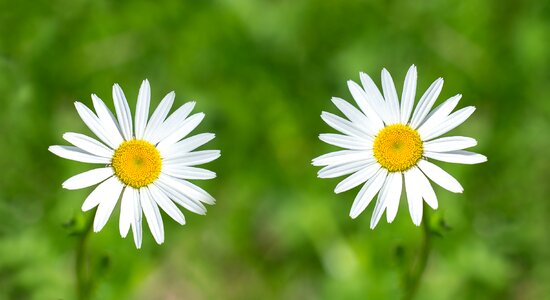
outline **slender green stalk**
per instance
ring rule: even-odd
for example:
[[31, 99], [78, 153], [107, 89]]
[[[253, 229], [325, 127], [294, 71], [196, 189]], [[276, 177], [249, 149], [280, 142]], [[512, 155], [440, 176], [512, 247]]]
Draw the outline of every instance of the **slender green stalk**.
[[431, 239], [430, 220], [429, 211], [425, 205], [424, 210], [424, 214], [422, 223], [423, 231], [423, 239], [421, 247], [418, 254], [413, 263], [408, 271], [405, 276], [404, 285], [405, 290], [404, 299], [409, 300], [414, 299], [421, 282], [428, 260], [431, 250]]
[[76, 254], [75, 269], [77, 280], [77, 291], [78, 299], [85, 300], [90, 299], [91, 293], [90, 263], [89, 258], [87, 252], [87, 244], [88, 238], [91, 232], [93, 222], [93, 218], [88, 217], [84, 228], [79, 237], [76, 248]]

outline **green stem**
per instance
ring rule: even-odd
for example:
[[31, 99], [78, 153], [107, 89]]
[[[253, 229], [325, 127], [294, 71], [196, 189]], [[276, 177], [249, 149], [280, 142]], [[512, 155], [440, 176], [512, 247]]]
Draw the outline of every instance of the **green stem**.
[[422, 277], [425, 271], [431, 249], [431, 239], [430, 220], [429, 211], [425, 205], [424, 210], [424, 214], [422, 223], [423, 231], [423, 241], [419, 252], [416, 258], [408, 272], [407, 272], [404, 284], [405, 286], [405, 290], [404, 299], [408, 300], [412, 300], [415, 296], [420, 285]]
[[77, 280], [77, 291], [78, 299], [85, 300], [90, 299], [91, 292], [90, 271], [89, 259], [87, 253], [87, 241], [89, 236], [91, 232], [93, 222], [93, 218], [88, 217], [84, 228], [79, 237], [76, 248], [76, 254], [75, 269]]

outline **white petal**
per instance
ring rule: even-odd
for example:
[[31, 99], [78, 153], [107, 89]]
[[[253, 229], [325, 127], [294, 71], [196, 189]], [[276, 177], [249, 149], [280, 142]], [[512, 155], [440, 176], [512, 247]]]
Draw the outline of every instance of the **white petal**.
[[81, 207], [82, 211], [87, 211], [95, 207], [100, 204], [100, 202], [104, 201], [115, 194], [118, 190], [117, 199], [120, 194], [120, 190], [124, 187], [117, 177], [113, 176], [100, 184], [90, 193], [84, 202]]
[[365, 115], [352, 105], [346, 101], [340, 98], [334, 97], [333, 96], [332, 101], [343, 114], [353, 123], [359, 125], [359, 129], [363, 131], [368, 135], [374, 136], [378, 132], [373, 128], [375, 127], [371, 122]]
[[394, 203], [399, 203], [399, 199], [401, 195], [402, 187], [402, 176], [400, 172], [390, 172], [386, 178], [385, 184], [383, 186], [378, 196], [377, 202], [374, 209], [372, 218], [371, 219], [370, 228], [374, 229], [378, 223], [384, 211], [388, 207], [387, 214], [390, 213], [389, 208], [390, 205], [394, 205]]
[[366, 159], [374, 157], [372, 150], [361, 151], [351, 150], [341, 150], [339, 151], [331, 152], [320, 156], [312, 160], [312, 165], [317, 166], [323, 166], [335, 164], [340, 164], [348, 162], [352, 162]]
[[406, 76], [403, 89], [401, 103], [401, 108], [400, 119], [402, 124], [407, 124], [410, 118], [411, 113], [414, 105], [414, 100], [416, 92], [417, 80], [417, 70], [415, 65], [412, 65], [409, 69]]
[[104, 193], [103, 199], [101, 199], [95, 215], [93, 226], [94, 232], [99, 232], [105, 225], [113, 211], [117, 203], [124, 186], [117, 178], [115, 182], [113, 179], [113, 183], [108, 192]]
[[373, 91], [369, 91], [365, 86], [365, 90], [355, 82], [348, 80], [348, 87], [355, 101], [359, 107], [372, 123], [376, 132], [383, 127], [384, 114], [379, 112], [384, 112], [385, 108], [385, 103], [377, 87], [375, 85], [375, 91], [379, 96], [381, 100], [376, 99], [375, 101], [373, 98]]
[[126, 187], [122, 195], [120, 210], [119, 226], [119, 230], [121, 237], [125, 238], [127, 235], [132, 223], [134, 211], [134, 206], [137, 201], [139, 201], [138, 197], [134, 195], [138, 192], [134, 188], [130, 187]]
[[91, 96], [93, 103], [94, 108], [100, 121], [100, 122], [105, 129], [105, 133], [109, 135], [109, 139], [114, 143], [115, 148], [119, 146], [123, 142], [123, 138], [121, 134], [120, 128], [117, 121], [112, 113], [103, 101], [96, 95], [92, 94]]
[[170, 186], [181, 192], [189, 198], [193, 200], [198, 201], [212, 205], [215, 204], [215, 199], [207, 192], [201, 188], [185, 180], [175, 178], [165, 174], [161, 174], [160, 178], [165, 182], [168, 182], [168, 178], [169, 178], [178, 183]]
[[111, 162], [111, 158], [102, 157], [91, 154], [84, 151], [76, 147], [70, 146], [64, 146], [54, 145], [56, 146], [51, 146], [47, 149], [56, 155], [67, 159], [81, 162], [99, 164], [107, 164]]
[[467, 148], [472, 147], [477, 145], [477, 141], [473, 138], [460, 136], [453, 136], [451, 137], [445, 137], [425, 142], [423, 146], [425, 151], [436, 152], [445, 152], [457, 150], [461, 150]]
[[162, 123], [159, 127], [156, 132], [152, 132], [152, 135], [149, 141], [154, 144], [155, 144], [162, 140], [173, 133], [174, 131], [178, 130], [185, 121], [187, 117], [195, 106], [195, 101], [191, 102], [188, 102], [181, 106]]
[[150, 84], [146, 78], [142, 83], [138, 94], [138, 98], [136, 106], [135, 119], [135, 135], [136, 139], [143, 139], [149, 113], [150, 99], [151, 95]]
[[[377, 119], [385, 122], [387, 119], [386, 103], [380, 91], [372, 79], [366, 73], [360, 72], [360, 79], [364, 89], [363, 91], [365, 96], [366, 102], [370, 104], [372, 112], [374, 112]], [[366, 115], [370, 118], [373, 118], [369, 115]], [[350, 84], [348, 80], [348, 88]], [[376, 129], [378, 130], [382, 128], [381, 127]]]
[[149, 191], [146, 187], [139, 189], [141, 207], [145, 216], [150, 230], [157, 244], [162, 244], [164, 241], [164, 228], [162, 218], [156, 202], [153, 201]]
[[419, 132], [423, 132], [430, 131], [434, 128], [437, 128], [448, 116], [457, 105], [463, 95], [458, 94], [450, 98], [445, 101], [433, 110], [426, 118], [426, 120], [418, 129]]
[[471, 106], [459, 110], [455, 112], [449, 116], [436, 127], [428, 128], [426, 130], [418, 131], [423, 141], [427, 141], [442, 135], [450, 131], [460, 125], [468, 118], [472, 115], [475, 110], [475, 107]]
[[359, 137], [367, 138], [370, 136], [362, 130], [351, 122], [333, 114], [322, 111], [321, 117], [327, 124], [338, 131], [348, 135]]
[[371, 164], [356, 172], [345, 179], [338, 184], [335, 189], [334, 192], [338, 194], [349, 190], [354, 188], [359, 185], [365, 182], [369, 179], [376, 174], [376, 173], [380, 168], [380, 164], [373, 162]]
[[366, 182], [356, 197], [353, 203], [350, 213], [350, 217], [354, 219], [360, 214], [364, 211], [373, 198], [379, 191], [384, 183], [386, 177], [388, 173], [386, 169], [381, 168], [374, 177], [373, 177]]
[[62, 184], [63, 188], [70, 190], [75, 190], [85, 188], [90, 186], [95, 185], [103, 181], [113, 175], [114, 175], [113, 169], [110, 167], [106, 167], [104, 168], [99, 168], [90, 170], [76, 175], [68, 179]]
[[339, 134], [320, 134], [319, 139], [329, 144], [339, 147], [354, 150], [367, 150], [372, 149], [373, 145], [373, 140], [368, 140], [364, 138]]
[[116, 137], [116, 133], [110, 133], [101, 123], [97, 116], [87, 107], [83, 104], [79, 102], [75, 102], [75, 107], [79, 115], [83, 121], [92, 132], [102, 141], [114, 150], [119, 144], [112, 138]]
[[346, 163], [342, 164], [334, 165], [330, 165], [325, 167], [318, 171], [318, 178], [333, 178], [342, 176], [354, 173], [362, 169], [367, 167], [374, 162], [374, 158], [366, 160]]
[[139, 194], [138, 190], [131, 188], [132, 192], [133, 207], [134, 209], [133, 213], [131, 226], [133, 231], [134, 241], [135, 244], [138, 249], [141, 248], [142, 240], [142, 209], [140, 201]]
[[146, 126], [145, 132], [143, 138], [146, 140], [150, 140], [155, 134], [164, 121], [170, 110], [173, 104], [175, 97], [175, 92], [172, 91], [165, 96], [160, 103], [154, 112]]
[[206, 169], [191, 167], [173, 167], [167, 166], [163, 168], [162, 172], [166, 174], [177, 178], [188, 179], [205, 180], [212, 179], [216, 177], [216, 173]]
[[92, 138], [82, 134], [69, 132], [63, 135], [63, 138], [70, 143], [84, 151], [94, 155], [103, 157], [112, 158], [114, 151], [106, 146], [100, 142]]
[[436, 165], [432, 163], [425, 160], [420, 160], [417, 165], [423, 172], [429, 178], [437, 184], [446, 189], [452, 192], [457, 193], [463, 193], [463, 188], [457, 180], [445, 171]]
[[180, 127], [171, 134], [165, 138], [161, 140], [157, 147], [161, 151], [162, 151], [173, 145], [180, 140], [189, 134], [193, 130], [197, 127], [204, 118], [205, 114], [203, 113], [198, 113], [188, 118], [182, 123]]
[[180, 224], [183, 225], [185, 224], [185, 220], [184, 216], [177, 206], [168, 198], [168, 196], [157, 187], [154, 185], [149, 185], [148, 188], [152, 196], [152, 199], [157, 203], [159, 207], [163, 210], [173, 219]]
[[396, 216], [399, 206], [401, 196], [402, 192], [403, 182], [403, 173], [396, 172], [393, 179], [392, 184], [394, 186], [390, 187], [393, 195], [387, 202], [386, 205], [386, 217], [388, 223], [392, 223]]
[[425, 151], [424, 156], [434, 159], [442, 161], [451, 163], [466, 164], [476, 164], [485, 162], [487, 160], [486, 156], [480, 154], [467, 151], [463, 150], [455, 150], [457, 151], [443, 152], [433, 152]]
[[422, 191], [417, 179], [414, 173], [412, 168], [404, 172], [404, 176], [406, 192], [408, 202], [409, 210], [413, 222], [417, 227], [421, 224], [423, 212]]
[[422, 191], [422, 196], [427, 204], [434, 209], [438, 209], [438, 203], [436, 195], [429, 181], [423, 173], [415, 166], [416, 167], [413, 167], [415, 175], [417, 178], [419, 186]]
[[133, 124], [132, 126], [132, 121], [130, 109], [128, 103], [124, 94], [121, 88], [118, 84], [114, 84], [112, 91], [114, 104], [119, 124], [120, 128], [121, 128], [122, 134], [125, 140], [131, 140], [133, 137], [132, 130]]
[[396, 89], [392, 78], [389, 72], [384, 68], [381, 75], [382, 79], [382, 85], [384, 96], [386, 100], [387, 107], [388, 121], [387, 125], [400, 122], [400, 116], [399, 103]]
[[425, 119], [440, 93], [443, 85], [443, 78], [438, 78], [428, 89], [424, 94], [419, 101], [415, 110], [414, 111], [411, 121], [410, 126], [415, 129], [423, 123]]
[[166, 165], [179, 166], [177, 167], [184, 166], [192, 166], [204, 164], [215, 160], [221, 156], [220, 150], [200, 150], [202, 151], [197, 151], [178, 154], [168, 157], [166, 157], [163, 161]]
[[186, 138], [169, 147], [160, 152], [163, 157], [168, 157], [173, 156], [176, 154], [190, 152], [203, 145], [215, 138], [215, 134], [209, 133], [201, 133], [203, 134], [198, 134], [194, 136]]
[[162, 190], [171, 199], [178, 204], [182, 206], [188, 210], [197, 214], [201, 214], [202, 215], [206, 214], [206, 209], [200, 201], [192, 199], [186, 196], [181, 190], [181, 185], [178, 183], [173, 183], [175, 181], [168, 179], [163, 180], [158, 180], [155, 184], [158, 188]]

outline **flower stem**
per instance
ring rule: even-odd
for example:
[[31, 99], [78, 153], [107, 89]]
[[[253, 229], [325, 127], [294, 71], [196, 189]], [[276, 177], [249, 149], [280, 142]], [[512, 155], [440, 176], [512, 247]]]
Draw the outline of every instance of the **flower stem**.
[[85, 225], [79, 237], [76, 248], [76, 254], [75, 269], [77, 281], [77, 291], [78, 299], [85, 300], [90, 299], [91, 293], [90, 270], [90, 264], [89, 259], [87, 253], [87, 241], [89, 236], [91, 232], [93, 222], [93, 218], [88, 217]]
[[420, 249], [418, 254], [413, 263], [408, 271], [405, 276], [404, 285], [405, 290], [404, 299], [408, 300], [412, 300], [415, 296], [420, 285], [422, 277], [424, 273], [428, 260], [431, 250], [431, 238], [430, 219], [429, 210], [425, 205], [424, 210], [424, 214], [422, 223], [423, 231], [423, 241]]

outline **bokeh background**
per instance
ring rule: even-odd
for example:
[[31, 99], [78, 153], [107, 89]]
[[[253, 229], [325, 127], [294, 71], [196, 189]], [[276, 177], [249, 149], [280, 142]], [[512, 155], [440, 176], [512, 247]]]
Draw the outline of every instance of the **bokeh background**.
[[456, 195], [436, 187], [441, 207], [433, 216], [441, 229], [433, 240], [433, 249], [417, 299], [550, 299], [550, 185], [547, 178], [550, 174], [550, 6], [548, 1], [379, 1], [247, 0], [225, 1], [107, 1], [65, 0], [20, 2], [0, 0], [0, 299], [72, 299], [76, 297], [75, 255], [80, 227], [94, 212], [80, 213], [81, 203], [91, 190], [63, 191], [60, 183], [74, 174], [89, 169], [89, 165], [60, 159], [47, 151], [49, 145], [65, 143], [60, 136], [67, 131], [89, 133], [72, 106], [75, 99], [91, 105], [90, 93], [97, 93], [112, 108], [111, 88], [114, 82], [121, 84], [133, 108], [141, 80], [148, 77], [152, 86], [152, 108], [171, 90], [176, 90], [176, 106], [196, 99], [196, 110], [207, 114], [196, 132], [214, 132], [218, 137], [205, 148], [222, 150], [222, 158], [206, 166], [218, 173], [218, 179], [198, 183], [218, 199], [205, 217], [186, 213], [187, 225], [181, 227], [165, 215], [166, 244], [156, 245], [145, 225], [143, 248], [137, 251], [131, 238], [121, 239], [118, 233], [118, 208], [102, 231], [89, 237], [91, 275], [95, 284], [94, 299], [396, 299], [403, 294], [400, 283], [403, 270], [411, 264], [422, 240], [422, 229], [412, 225], [404, 200], [394, 224], [380, 223], [375, 231], [369, 229], [372, 205], [355, 221], [347, 216], [357, 189], [336, 196], [332, 191], [339, 179], [320, 180], [309, 160], [336, 148], [318, 141], [319, 132], [333, 132], [319, 117], [322, 110], [338, 112], [329, 100], [333, 95], [352, 100], [345, 83], [348, 79], [359, 80], [359, 71], [368, 72], [378, 83], [383, 66], [390, 70], [400, 93], [407, 67], [415, 63], [419, 72], [418, 95], [440, 76], [446, 81], [438, 103], [459, 92], [465, 95], [459, 106], [476, 105], [476, 114], [451, 134], [473, 136], [480, 142], [473, 150], [489, 156], [487, 164], [468, 166], [440, 163], [464, 185], [465, 193]]

